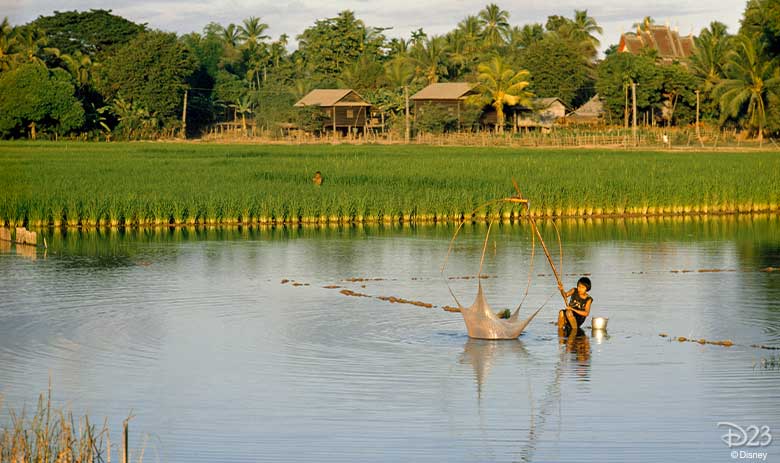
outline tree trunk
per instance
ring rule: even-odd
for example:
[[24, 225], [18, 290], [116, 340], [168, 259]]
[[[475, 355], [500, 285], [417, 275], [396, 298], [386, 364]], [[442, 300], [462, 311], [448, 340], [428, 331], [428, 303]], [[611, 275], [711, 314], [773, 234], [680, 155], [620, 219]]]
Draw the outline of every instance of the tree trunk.
[[500, 134], [503, 133], [504, 119], [503, 105], [497, 102], [495, 106], [497, 119], [496, 126], [496, 133]]

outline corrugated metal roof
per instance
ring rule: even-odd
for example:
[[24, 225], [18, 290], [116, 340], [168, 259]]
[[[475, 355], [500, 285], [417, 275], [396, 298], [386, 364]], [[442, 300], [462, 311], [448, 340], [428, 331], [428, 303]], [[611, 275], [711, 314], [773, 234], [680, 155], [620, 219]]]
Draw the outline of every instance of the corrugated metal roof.
[[448, 83], [437, 83], [431, 84], [421, 90], [412, 96], [411, 97], [412, 100], [450, 100], [463, 98], [472, 92], [474, 84], [463, 82], [452, 82]]
[[[295, 107], [310, 106], [322, 106], [326, 107], [337, 106], [372, 106], [367, 102], [363, 98], [351, 89], [315, 89], [310, 92], [294, 105]], [[353, 95], [352, 101], [343, 101], [348, 95]]]

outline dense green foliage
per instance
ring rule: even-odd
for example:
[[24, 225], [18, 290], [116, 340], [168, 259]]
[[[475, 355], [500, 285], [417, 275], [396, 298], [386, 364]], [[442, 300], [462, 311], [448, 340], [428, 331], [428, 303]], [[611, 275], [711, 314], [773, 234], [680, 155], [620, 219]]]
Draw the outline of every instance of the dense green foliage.
[[534, 92], [539, 97], [558, 97], [570, 108], [576, 108], [587, 101], [593, 94], [593, 80], [590, 75], [590, 70], [580, 53], [567, 42], [555, 35], [551, 35], [534, 42], [522, 51], [520, 60], [524, 68], [530, 72], [530, 82]]
[[145, 30], [145, 26], [137, 24], [119, 16], [113, 15], [109, 10], [94, 10], [87, 11], [72, 11], [60, 12], [56, 11], [50, 16], [40, 16], [28, 26], [44, 30], [49, 41], [48, 45], [57, 49], [61, 53], [71, 55], [77, 52], [94, 57], [118, 45], [126, 44], [138, 34]]
[[163, 124], [172, 125], [174, 120], [180, 118], [186, 79], [194, 72], [196, 64], [184, 46], [178, 42], [175, 34], [156, 32], [144, 32], [116, 50], [102, 65], [99, 89], [109, 100], [120, 99], [156, 114]]
[[[453, 220], [467, 214], [484, 201], [512, 194], [511, 178], [516, 178], [536, 214], [583, 216], [626, 214], [695, 213], [725, 211], [777, 210], [780, 200], [780, 184], [775, 180], [780, 164], [779, 153], [672, 153], [583, 150], [571, 151], [537, 151], [490, 148], [444, 148], [413, 146], [237, 146], [166, 144], [91, 144], [61, 143], [0, 143], [0, 220], [13, 224], [96, 225], [140, 225], [176, 223], [345, 221]], [[505, 205], [487, 212], [507, 218], [518, 210]], [[315, 171], [321, 171], [325, 181], [319, 188], [310, 181]], [[578, 176], [569, 175], [576, 168]]]
[[24, 134], [29, 129], [34, 134], [36, 126], [47, 127], [61, 135], [79, 127], [84, 123], [84, 111], [75, 96], [75, 89], [69, 75], [61, 69], [55, 69], [51, 71], [41, 64], [30, 63], [20, 66], [11, 71], [0, 74], [0, 109], [0, 136], [8, 136], [17, 137]]
[[[389, 37], [393, 28], [369, 26], [351, 11], [341, 11], [332, 17], [318, 20], [295, 36], [295, 45], [285, 33], [272, 40], [273, 26], [252, 15], [238, 24], [209, 23], [202, 31], [178, 36], [148, 29], [104, 10], [56, 12], [25, 25], [0, 24], [0, 75], [25, 64], [36, 63], [67, 71], [76, 87], [76, 96], [86, 115], [83, 124], [72, 129], [72, 135], [92, 139], [128, 139], [182, 136], [180, 118], [185, 90], [188, 94], [187, 132], [199, 137], [216, 122], [234, 122], [238, 126], [253, 125], [263, 133], [278, 135], [301, 120], [292, 104], [314, 88], [353, 88], [381, 111], [392, 133], [403, 132], [404, 88], [411, 94], [434, 82], [481, 82], [482, 68], [500, 57], [506, 69], [518, 74], [528, 70], [526, 91], [536, 97], [558, 97], [573, 110], [598, 92], [609, 110], [605, 122], [619, 125], [625, 120], [626, 86], [637, 82], [640, 122], [657, 125], [689, 125], [696, 120], [696, 91], [700, 93], [700, 116], [705, 123], [742, 130], [742, 136], [762, 137], [780, 135], [780, 0], [748, 0], [740, 30], [733, 36], [722, 23], [714, 22], [699, 33], [692, 58], [669, 64], [652, 51], [636, 57], [616, 52], [616, 46], [607, 47], [604, 60], [598, 58], [602, 28], [586, 10], [575, 10], [571, 16], [550, 15], [544, 23], [513, 24], [509, 12], [492, 3], [464, 18], [448, 32], [436, 36], [418, 28], [407, 37]], [[493, 105], [499, 117], [484, 117], [480, 129], [502, 131], [500, 112], [489, 86], [479, 85], [481, 95], [467, 111], [480, 111]], [[44, 120], [38, 132], [51, 139], [65, 127], [48, 126]], [[507, 111], [516, 113], [531, 110], [526, 104], [508, 105]], [[24, 137], [24, 131], [4, 131], [3, 138]], [[653, 20], [648, 17], [632, 27], [649, 28]], [[447, 130], [458, 130], [458, 124], [443, 123]], [[412, 128], [413, 133], [430, 131], [421, 126]], [[460, 123], [460, 130], [474, 128]]]

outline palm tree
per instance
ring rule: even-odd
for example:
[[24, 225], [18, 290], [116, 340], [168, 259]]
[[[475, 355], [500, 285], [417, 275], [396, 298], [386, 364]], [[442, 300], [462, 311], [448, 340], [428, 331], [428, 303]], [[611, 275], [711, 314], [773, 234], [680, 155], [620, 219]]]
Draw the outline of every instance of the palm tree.
[[470, 73], [478, 58], [480, 39], [483, 33], [480, 21], [477, 16], [468, 16], [458, 24], [457, 28], [446, 35], [446, 39], [449, 52], [449, 59], [452, 65], [456, 65], [455, 75], [461, 76], [466, 73]]
[[491, 104], [495, 108], [497, 117], [496, 131], [502, 134], [505, 118], [503, 109], [505, 104], [511, 106], [519, 104], [530, 107], [532, 93], [525, 90], [529, 84], [530, 73], [526, 70], [515, 71], [508, 66], [500, 56], [495, 56], [487, 63], [479, 64], [478, 69], [478, 78], [479, 84], [478, 89], [482, 102]]
[[700, 35], [694, 39], [695, 43], [694, 52], [690, 59], [690, 67], [692, 72], [704, 81], [703, 89], [707, 92], [711, 91], [723, 77], [730, 43], [730, 38], [726, 31], [727, 26], [719, 22], [715, 21], [710, 24], [709, 28], [702, 29]]
[[222, 29], [221, 34], [222, 41], [227, 45], [231, 47], [237, 47], [239, 43], [240, 37], [240, 30], [235, 24], [231, 23], [226, 27]]
[[587, 10], [575, 10], [575, 16], [572, 24], [576, 35], [584, 42], [590, 45], [594, 51], [593, 56], [594, 58], [600, 45], [600, 41], [595, 34], [603, 34], [603, 29], [596, 21], [593, 17], [588, 16]]
[[23, 62], [30, 63], [36, 63], [45, 64], [41, 57], [42, 53], [59, 55], [59, 49], [46, 47], [48, 40], [44, 32], [37, 28], [28, 27], [16, 35], [15, 39], [19, 51], [18, 56]]
[[714, 94], [718, 99], [722, 113], [721, 118], [731, 117], [736, 118], [744, 117], [746, 125], [749, 130], [756, 130], [759, 142], [763, 143], [763, 133], [766, 122], [766, 113], [769, 100], [780, 98], [780, 74], [773, 62], [765, 57], [763, 45], [757, 38], [738, 35], [734, 42], [735, 47], [728, 56], [725, 68], [725, 78], [714, 88]]
[[290, 89], [293, 95], [298, 99], [302, 98], [312, 90], [312, 83], [310, 79], [304, 79], [301, 78], [294, 80]]
[[436, 83], [441, 75], [447, 72], [447, 68], [445, 63], [447, 56], [447, 50], [446, 43], [443, 37], [435, 36], [430, 38], [426, 38], [416, 44], [412, 50], [412, 57], [416, 70], [417, 74], [423, 76], [429, 84]]
[[270, 49], [270, 59], [273, 64], [274, 68], [279, 68], [280, 60], [285, 57], [286, 53], [286, 47], [288, 43], [289, 37], [287, 34], [281, 34], [278, 40], [272, 43]]
[[238, 26], [237, 30], [238, 34], [238, 39], [242, 40], [244, 45], [251, 47], [258, 45], [262, 41], [270, 37], [263, 33], [269, 28], [269, 25], [261, 22], [259, 17], [250, 16], [251, 17], [244, 19], [242, 25]]
[[541, 40], [544, 36], [544, 25], [537, 23], [523, 25], [523, 27], [515, 26], [509, 31], [508, 40], [510, 49], [521, 49], [526, 48], [535, 42]]
[[10, 70], [13, 66], [15, 59], [13, 50], [16, 42], [14, 35], [14, 31], [6, 16], [0, 24], [0, 72]]
[[71, 74], [79, 85], [82, 88], [88, 85], [91, 79], [93, 63], [91, 59], [88, 55], [84, 55], [79, 49], [72, 54], [73, 55], [63, 54], [59, 57], [63, 62], [66, 68]]
[[482, 23], [479, 17], [471, 15], [469, 15], [459, 23], [455, 31], [471, 44], [476, 44], [480, 37], [482, 37], [483, 31]]
[[484, 8], [478, 15], [480, 24], [483, 29], [483, 35], [485, 43], [488, 47], [495, 47], [503, 44], [510, 29], [509, 21], [509, 13], [501, 9], [498, 5], [491, 3]]
[[405, 55], [408, 53], [411, 40], [407, 41], [402, 38], [392, 38], [388, 43], [387, 47], [388, 49], [388, 56], [393, 57], [401, 55]]
[[384, 76], [384, 80], [387, 85], [394, 90], [400, 89], [410, 84], [414, 77], [414, 67], [410, 60], [399, 56], [385, 63], [384, 68], [385, 72]]
[[253, 106], [251, 100], [248, 96], [245, 95], [237, 99], [235, 103], [230, 105], [231, 108], [234, 108], [237, 112], [241, 114], [242, 120], [242, 131], [245, 137], [247, 135], [246, 114], [250, 114], [253, 113]]

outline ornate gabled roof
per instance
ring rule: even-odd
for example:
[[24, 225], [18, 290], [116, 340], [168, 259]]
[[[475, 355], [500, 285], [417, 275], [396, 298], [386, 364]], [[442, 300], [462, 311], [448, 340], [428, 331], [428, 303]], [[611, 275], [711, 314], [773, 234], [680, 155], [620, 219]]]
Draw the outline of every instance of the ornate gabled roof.
[[689, 58], [692, 54], [694, 50], [694, 41], [692, 35], [684, 36], [680, 36], [679, 32], [672, 29], [668, 26], [645, 24], [644, 28], [639, 27], [636, 32], [623, 33], [618, 48], [618, 52], [626, 52], [634, 54], [638, 54], [647, 49], [651, 49], [656, 51], [660, 59], [665, 61], [682, 60]]

